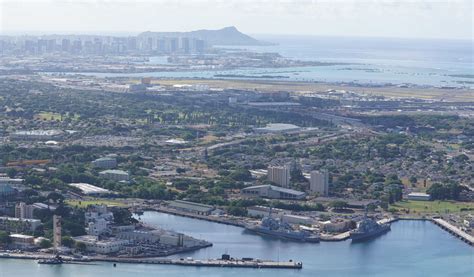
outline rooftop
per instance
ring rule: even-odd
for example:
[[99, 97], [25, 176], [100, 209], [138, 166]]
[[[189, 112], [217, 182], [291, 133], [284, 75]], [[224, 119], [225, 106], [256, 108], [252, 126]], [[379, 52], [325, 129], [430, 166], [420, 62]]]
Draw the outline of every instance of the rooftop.
[[243, 190], [254, 189], [265, 188], [269, 188], [270, 190], [274, 190], [280, 192], [290, 194], [301, 195], [305, 195], [305, 193], [300, 191], [295, 190], [271, 185], [256, 185], [258, 186], [253, 186], [244, 188]]
[[128, 175], [128, 173], [122, 170], [112, 169], [108, 170], [105, 170], [100, 172], [100, 174], [115, 174], [124, 175]]
[[272, 124], [267, 124], [267, 126], [265, 127], [259, 128], [255, 128], [256, 131], [265, 132], [280, 132], [291, 131], [295, 131], [300, 129], [300, 127], [292, 124], [280, 123], [274, 123]]
[[106, 194], [110, 193], [110, 191], [106, 189], [105, 189], [95, 186], [85, 183], [70, 183], [69, 185], [73, 187], [75, 187], [79, 189], [85, 194]]

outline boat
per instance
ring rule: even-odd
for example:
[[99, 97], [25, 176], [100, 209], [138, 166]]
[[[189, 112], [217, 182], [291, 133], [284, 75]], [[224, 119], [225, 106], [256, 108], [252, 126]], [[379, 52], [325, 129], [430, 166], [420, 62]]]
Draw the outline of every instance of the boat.
[[63, 259], [58, 255], [53, 258], [47, 259], [42, 259], [38, 260], [38, 264], [47, 264], [56, 265], [61, 264], [63, 263]]
[[359, 223], [356, 229], [350, 232], [350, 238], [354, 241], [360, 241], [365, 240], [376, 237], [383, 234], [391, 230], [390, 224], [386, 223], [384, 224], [380, 224], [376, 221], [367, 217], [367, 212], [365, 212], [363, 220]]
[[280, 238], [304, 242], [311, 242], [316, 243], [320, 241], [320, 237], [308, 231], [304, 230], [294, 230], [290, 224], [282, 222], [280, 219], [276, 219], [271, 216], [271, 211], [269, 216], [263, 218], [261, 224], [247, 225], [245, 227], [246, 230], [252, 231], [260, 234], [272, 236]]

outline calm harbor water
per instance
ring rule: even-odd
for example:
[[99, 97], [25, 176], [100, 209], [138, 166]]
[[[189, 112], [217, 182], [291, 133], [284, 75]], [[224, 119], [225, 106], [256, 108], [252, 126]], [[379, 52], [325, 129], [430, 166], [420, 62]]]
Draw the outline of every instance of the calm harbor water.
[[[286, 68], [249, 68], [230, 70], [211, 70], [137, 73], [83, 73], [81, 74], [103, 77], [116, 77], [125, 76], [132, 77], [195, 78], [262, 79], [336, 83], [343, 82], [369, 85], [392, 84], [412, 84], [422, 86], [445, 86], [474, 88], [473, 62], [474, 56], [474, 48], [473, 41], [427, 40], [405, 39], [370, 38], [305, 37], [286, 36], [256, 36], [262, 40], [277, 43], [271, 46], [237, 47], [224, 47], [244, 49], [256, 52], [276, 52], [285, 57], [303, 60], [339, 63], [348, 63], [343, 65], [296, 67]], [[149, 63], [160, 64], [167, 64], [166, 57], [152, 57]], [[234, 77], [221, 77], [217, 75], [234, 75]]]
[[371, 241], [361, 243], [341, 242], [324, 242], [317, 244], [308, 244], [289, 242], [263, 237], [247, 232], [242, 228], [154, 212], [147, 212], [140, 217], [146, 223], [186, 233], [196, 237], [208, 240], [214, 243], [213, 247], [181, 255], [182, 257], [207, 258], [214, 258], [226, 253], [236, 257], [254, 257], [281, 260], [295, 259], [303, 262], [303, 270], [244, 269], [220, 268], [200, 268], [156, 265], [120, 264], [114, 269], [110, 263], [101, 263], [94, 265], [63, 265], [59, 266], [39, 265], [33, 261], [9, 260], [0, 259], [0, 277], [12, 276], [19, 277], [33, 276], [50, 277], [64, 276], [79, 277], [90, 277], [111, 275], [115, 277], [136, 276], [167, 276], [171, 277], [192, 276], [250, 276], [270, 276], [274, 277], [283, 276], [309, 277], [318, 276], [474, 276], [474, 249], [441, 229], [430, 222], [418, 221], [400, 221], [392, 224], [392, 231]]

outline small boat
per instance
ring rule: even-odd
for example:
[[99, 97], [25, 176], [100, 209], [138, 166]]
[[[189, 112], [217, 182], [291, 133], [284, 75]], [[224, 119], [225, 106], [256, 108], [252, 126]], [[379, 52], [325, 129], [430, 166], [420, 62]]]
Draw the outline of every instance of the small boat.
[[38, 260], [38, 264], [49, 264], [54, 265], [61, 264], [63, 263], [63, 259], [58, 255], [56, 257], [48, 259], [42, 259]]

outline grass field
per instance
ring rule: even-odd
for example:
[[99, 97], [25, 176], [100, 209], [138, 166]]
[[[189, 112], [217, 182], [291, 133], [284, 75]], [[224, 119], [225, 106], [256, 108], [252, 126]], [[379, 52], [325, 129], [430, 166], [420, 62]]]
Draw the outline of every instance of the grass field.
[[102, 205], [113, 206], [122, 207], [126, 206], [124, 203], [116, 200], [100, 199], [92, 199], [88, 200], [66, 200], [66, 203], [71, 206], [77, 207], [84, 208], [90, 205]]
[[474, 203], [465, 202], [447, 201], [423, 201], [403, 200], [392, 205], [389, 207], [395, 208], [402, 212], [402, 210], [408, 210], [412, 213], [448, 213], [459, 212], [463, 209], [469, 209], [469, 208], [474, 210]]
[[49, 112], [44, 112], [36, 114], [34, 118], [38, 120], [47, 121], [61, 121], [61, 114], [57, 113]]

